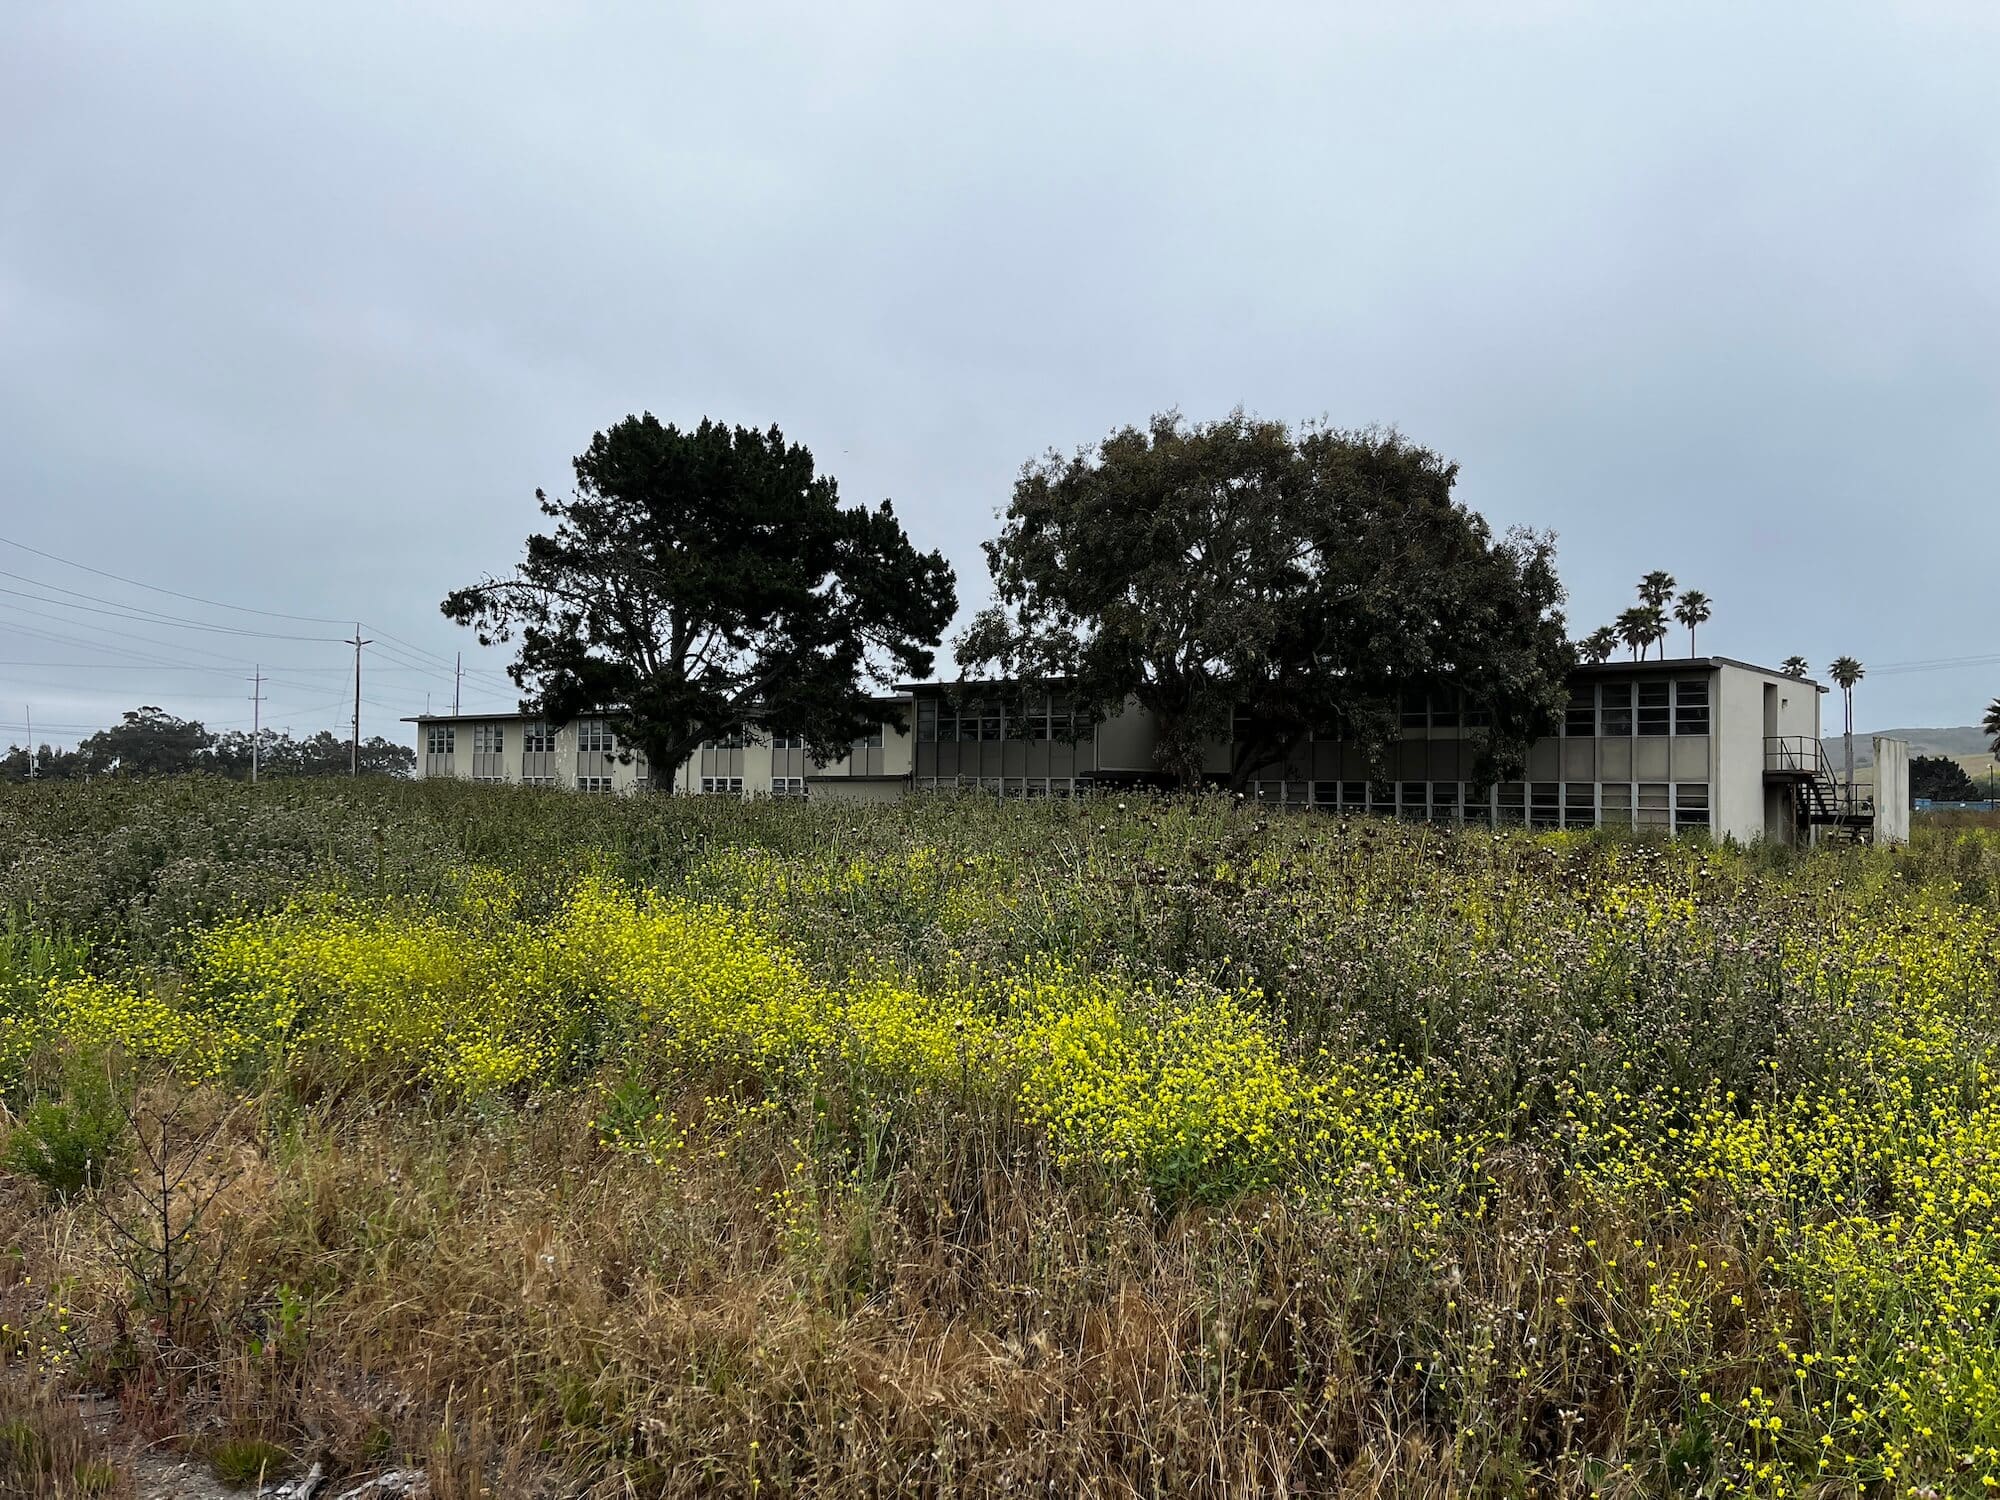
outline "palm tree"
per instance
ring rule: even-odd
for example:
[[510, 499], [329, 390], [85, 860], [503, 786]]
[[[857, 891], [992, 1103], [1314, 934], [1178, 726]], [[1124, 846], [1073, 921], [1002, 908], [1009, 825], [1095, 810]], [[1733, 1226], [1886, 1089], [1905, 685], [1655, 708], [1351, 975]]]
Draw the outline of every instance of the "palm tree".
[[1989, 736], [1990, 748], [1995, 759], [1995, 774], [1989, 781], [1989, 802], [2000, 797], [2000, 698], [1996, 698], [1987, 708], [1982, 724], [1982, 730]]
[[1782, 675], [1803, 681], [1809, 670], [1809, 664], [1804, 656], [1794, 655], [1785, 659], [1780, 669]]
[[1642, 603], [1653, 608], [1664, 608], [1674, 596], [1676, 582], [1672, 575], [1664, 570], [1654, 570], [1643, 576], [1637, 590]]
[[1695, 656], [1696, 627], [1710, 619], [1712, 615], [1711, 602], [1706, 594], [1698, 590], [1690, 590], [1683, 593], [1673, 609], [1674, 618], [1689, 630], [1691, 658]]
[[1601, 664], [1607, 661], [1619, 643], [1619, 634], [1613, 626], [1604, 626], [1595, 630], [1575, 644], [1580, 658], [1587, 663]]
[[1843, 691], [1844, 709], [1845, 764], [1848, 806], [1851, 814], [1854, 805], [1852, 692], [1855, 685], [1865, 677], [1865, 669], [1859, 661], [1851, 657], [1841, 656], [1829, 665], [1829, 676]]
[[1665, 609], [1657, 605], [1646, 605], [1641, 611], [1646, 633], [1646, 644], [1659, 646], [1661, 660], [1664, 661], [1664, 647], [1669, 631], [1669, 621]]
[[1639, 659], [1641, 650], [1650, 639], [1650, 626], [1644, 606], [1635, 606], [1624, 611], [1619, 615], [1611, 628], [1620, 642], [1631, 650], [1635, 661]]

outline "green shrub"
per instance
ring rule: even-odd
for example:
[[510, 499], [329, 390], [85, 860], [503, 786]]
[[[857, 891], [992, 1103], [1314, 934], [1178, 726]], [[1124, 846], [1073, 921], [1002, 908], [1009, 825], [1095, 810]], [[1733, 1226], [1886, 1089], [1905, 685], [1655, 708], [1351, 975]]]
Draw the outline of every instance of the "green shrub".
[[61, 1201], [101, 1186], [124, 1149], [129, 1124], [118, 1067], [110, 1057], [73, 1053], [62, 1059], [60, 1092], [29, 1104], [0, 1145], [0, 1166], [36, 1180], [52, 1196]]
[[211, 1468], [221, 1482], [234, 1486], [261, 1484], [277, 1474], [290, 1462], [290, 1454], [283, 1448], [264, 1439], [239, 1437], [223, 1439], [216, 1444], [209, 1456]]

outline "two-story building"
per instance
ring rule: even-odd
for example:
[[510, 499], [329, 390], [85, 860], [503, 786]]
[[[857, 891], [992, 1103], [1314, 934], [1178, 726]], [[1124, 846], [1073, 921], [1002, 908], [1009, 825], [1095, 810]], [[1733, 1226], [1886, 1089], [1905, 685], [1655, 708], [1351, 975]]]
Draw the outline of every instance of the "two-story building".
[[[645, 755], [620, 743], [603, 717], [583, 717], [558, 727], [533, 714], [485, 713], [472, 715], [424, 715], [404, 720], [417, 726], [417, 777], [554, 787], [599, 794], [642, 792], [653, 786]], [[705, 742], [674, 778], [671, 791], [693, 794], [892, 800], [908, 791], [911, 761], [907, 698], [881, 699], [882, 723], [854, 743], [847, 755], [825, 766], [813, 766], [801, 740], [744, 732]]]
[[[1254, 768], [1247, 793], [1275, 806], [1441, 823], [1537, 828], [1634, 828], [1802, 844], [1826, 829], [1890, 840], [1907, 837], [1907, 797], [1890, 784], [1906, 755], [1898, 742], [1877, 742], [1879, 801], [1862, 807], [1838, 787], [1820, 742], [1820, 684], [1729, 658], [1701, 658], [1579, 666], [1559, 732], [1532, 745], [1521, 779], [1481, 785], [1474, 779], [1480, 723], [1455, 699], [1416, 696], [1400, 704], [1401, 735], [1377, 763], [1337, 738], [1311, 738], [1280, 761]], [[704, 744], [676, 776], [673, 791], [695, 794], [887, 801], [915, 791], [1031, 798], [1157, 784], [1152, 717], [1135, 704], [1092, 723], [1059, 696], [1028, 697], [971, 683], [916, 683], [878, 701], [882, 724], [835, 762], [816, 768], [800, 742], [748, 732]], [[602, 720], [585, 719], [557, 729], [523, 715], [420, 716], [418, 773], [615, 793], [649, 785], [644, 759], [622, 753]], [[1236, 745], [1218, 741], [1207, 748], [1204, 771], [1219, 783], [1231, 779]]]

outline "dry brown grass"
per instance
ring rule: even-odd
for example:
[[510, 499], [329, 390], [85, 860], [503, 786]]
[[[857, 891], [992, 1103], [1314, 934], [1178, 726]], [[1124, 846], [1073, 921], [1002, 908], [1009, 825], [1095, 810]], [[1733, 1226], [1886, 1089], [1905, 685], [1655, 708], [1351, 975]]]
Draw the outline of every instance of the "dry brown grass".
[[[1528, 1474], [1560, 1476], [1554, 1493], [1619, 1492], [1617, 1468], [1593, 1457], [1644, 1449], [1670, 1395], [1626, 1388], [1579, 1346], [1557, 1388], [1508, 1377], [1524, 1341], [1563, 1338], [1551, 1295], [1588, 1296], [1588, 1276], [1538, 1180], [1475, 1242], [1394, 1235], [1258, 1200], [1161, 1219], [1147, 1201], [1052, 1177], [1032, 1140], [992, 1121], [946, 1113], [907, 1131], [904, 1156], [871, 1180], [799, 1172], [809, 1114], [696, 1131], [686, 1155], [665, 1168], [599, 1149], [577, 1099], [483, 1121], [334, 1101], [306, 1111], [271, 1100], [231, 1114], [221, 1196], [204, 1234], [228, 1272], [170, 1341], [161, 1323], [136, 1327], [105, 1214], [85, 1205], [51, 1208], [14, 1185], [0, 1206], [0, 1235], [20, 1247], [18, 1279], [0, 1297], [10, 1323], [30, 1319], [38, 1287], [59, 1279], [75, 1320], [78, 1376], [119, 1393], [130, 1432], [200, 1453], [224, 1437], [267, 1439], [343, 1473], [414, 1458], [441, 1495], [568, 1493], [592, 1495], [1446, 1495], [1505, 1490]], [[1425, 1375], [1426, 1341], [1445, 1328], [1498, 1330], [1485, 1380], [1450, 1390]]]

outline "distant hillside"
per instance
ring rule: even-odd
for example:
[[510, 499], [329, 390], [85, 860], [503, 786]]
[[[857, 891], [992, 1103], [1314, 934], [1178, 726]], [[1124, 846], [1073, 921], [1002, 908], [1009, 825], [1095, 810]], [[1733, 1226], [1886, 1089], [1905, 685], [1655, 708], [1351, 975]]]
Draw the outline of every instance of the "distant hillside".
[[[1912, 755], [1941, 755], [1956, 759], [1990, 756], [1988, 737], [1978, 726], [1904, 728], [1863, 731], [1857, 730], [1855, 736], [1855, 763], [1857, 767], [1872, 765], [1872, 737], [1878, 735], [1908, 741]], [[1830, 755], [1838, 756], [1841, 736], [1837, 723], [1830, 731], [1822, 725], [1822, 733]]]

